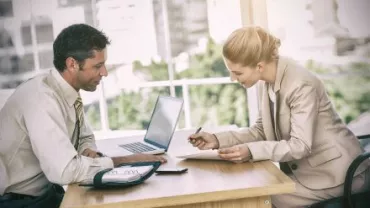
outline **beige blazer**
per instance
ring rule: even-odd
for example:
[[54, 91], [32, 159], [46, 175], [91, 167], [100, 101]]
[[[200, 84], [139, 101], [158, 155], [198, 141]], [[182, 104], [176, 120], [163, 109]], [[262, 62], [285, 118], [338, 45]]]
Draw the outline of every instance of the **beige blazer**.
[[[287, 162], [293, 173], [302, 185], [311, 189], [320, 189], [333, 187], [344, 183], [345, 175], [350, 163], [363, 151], [356, 137], [346, 126], [335, 111], [322, 82], [312, 73], [288, 58], [282, 57], [279, 60], [274, 90], [276, 96], [274, 119], [272, 119], [267, 84], [263, 81], [257, 82], [259, 109], [259, 117], [254, 125], [249, 128], [236, 132], [224, 132], [216, 134], [220, 144], [220, 148], [246, 143], [252, 153], [253, 161], [268, 160], [279, 162]], [[370, 165], [368, 160], [358, 170], [356, 174], [363, 172]]]

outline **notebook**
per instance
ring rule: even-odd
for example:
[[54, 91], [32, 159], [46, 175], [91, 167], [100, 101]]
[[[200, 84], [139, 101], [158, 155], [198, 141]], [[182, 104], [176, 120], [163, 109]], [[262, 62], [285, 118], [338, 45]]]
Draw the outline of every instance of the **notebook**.
[[[131, 182], [139, 179], [143, 176], [147, 174], [153, 169], [153, 165], [150, 165], [146, 166], [138, 166], [140, 167], [125, 166], [114, 168], [107, 172], [102, 176], [102, 183], [114, 182], [118, 183]], [[89, 179], [84, 181], [80, 184], [91, 184], [93, 183], [93, 179]]]
[[127, 163], [123, 164], [118, 167], [102, 170], [97, 173], [91, 178], [80, 182], [79, 186], [87, 186], [99, 188], [129, 187], [135, 185], [141, 184], [146, 180], [151, 177], [161, 164], [160, 162], [138, 162], [134, 163]]

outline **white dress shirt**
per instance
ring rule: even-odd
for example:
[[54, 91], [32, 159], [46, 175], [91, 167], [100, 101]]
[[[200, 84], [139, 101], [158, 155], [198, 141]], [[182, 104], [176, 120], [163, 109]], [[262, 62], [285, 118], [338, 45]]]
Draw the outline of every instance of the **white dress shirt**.
[[80, 131], [79, 146], [77, 150], [73, 147], [77, 139], [76, 114], [74, 104], [78, 96], [77, 91], [65, 81], [58, 71], [54, 69], [48, 73], [37, 76], [20, 85], [8, 100], [0, 112], [0, 165], [4, 166], [5, 171], [1, 171], [5, 176], [1, 176], [0, 195], [11, 192], [36, 196], [41, 195], [45, 193], [50, 182], [62, 185], [78, 182], [91, 178], [99, 171], [104, 169], [113, 167], [113, 163], [111, 159], [107, 157], [96, 158], [94, 159], [80, 155], [87, 147], [96, 151], [95, 139], [93, 134], [86, 121], [82, 125]]

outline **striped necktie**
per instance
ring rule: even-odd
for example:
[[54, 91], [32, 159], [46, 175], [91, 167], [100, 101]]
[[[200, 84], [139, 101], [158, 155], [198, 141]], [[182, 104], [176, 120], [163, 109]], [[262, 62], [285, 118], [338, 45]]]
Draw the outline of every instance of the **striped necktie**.
[[79, 95], [76, 101], [75, 100], [74, 106], [76, 113], [76, 120], [77, 136], [76, 141], [74, 145], [76, 150], [78, 150], [79, 144], [80, 131], [81, 127], [82, 126], [84, 121], [83, 112], [83, 105], [82, 100], [80, 96]]
[[81, 127], [83, 123], [84, 119], [83, 114], [83, 105], [82, 100], [80, 96], [79, 95], [77, 99], [74, 104], [74, 105], [76, 112], [76, 117], [79, 124], [79, 127]]

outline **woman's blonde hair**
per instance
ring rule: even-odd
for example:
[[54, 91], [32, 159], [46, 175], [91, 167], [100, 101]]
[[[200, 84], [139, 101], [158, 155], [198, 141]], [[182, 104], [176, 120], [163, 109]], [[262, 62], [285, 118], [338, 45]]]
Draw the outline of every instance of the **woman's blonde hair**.
[[230, 34], [223, 47], [223, 56], [227, 59], [234, 63], [239, 64], [245, 66], [256, 67], [257, 63], [262, 61], [269, 62], [275, 59], [278, 59], [278, 49], [280, 45], [280, 40], [272, 35], [262, 28], [257, 26], [251, 26], [247, 27], [244, 27], [236, 30]]

